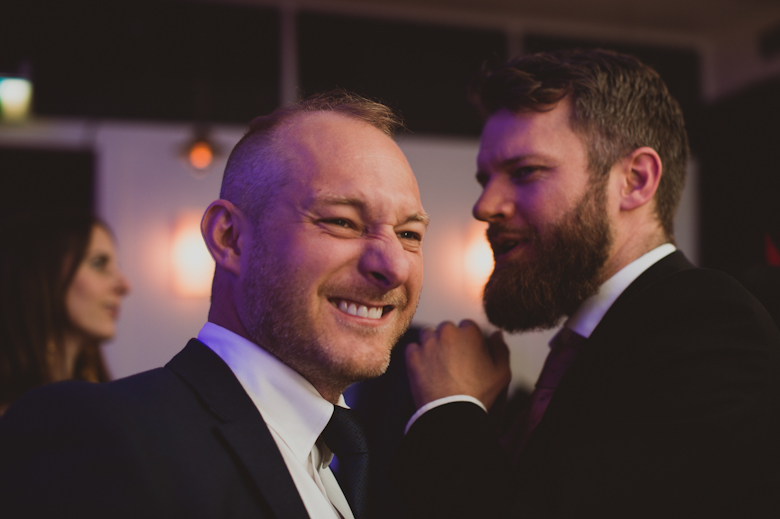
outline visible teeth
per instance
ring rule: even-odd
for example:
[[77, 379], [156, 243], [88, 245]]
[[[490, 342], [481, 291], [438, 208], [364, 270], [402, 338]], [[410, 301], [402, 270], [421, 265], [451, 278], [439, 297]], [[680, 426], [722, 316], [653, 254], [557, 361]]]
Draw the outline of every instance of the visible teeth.
[[373, 319], [380, 319], [383, 314], [383, 307], [369, 307], [365, 305], [357, 305], [354, 303], [349, 303], [345, 301], [340, 301], [337, 305], [338, 309], [343, 312], [355, 316]]

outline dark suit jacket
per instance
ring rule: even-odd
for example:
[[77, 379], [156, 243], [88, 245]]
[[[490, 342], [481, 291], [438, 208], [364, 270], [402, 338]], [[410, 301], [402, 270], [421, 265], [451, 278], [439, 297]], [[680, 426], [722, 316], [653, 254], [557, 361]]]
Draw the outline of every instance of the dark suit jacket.
[[448, 404], [426, 413], [415, 423], [401, 445], [392, 476], [413, 515], [426, 518], [491, 517], [564, 518], [593, 517], [780, 517], [777, 506], [780, 460], [780, 334], [765, 310], [734, 279], [715, 271], [694, 268], [679, 251], [658, 262], [634, 281], [610, 308], [559, 385], [542, 420], [530, 438], [515, 468], [511, 470], [508, 456], [502, 452], [484, 413], [471, 403]]
[[68, 382], [37, 389], [16, 402], [0, 421], [0, 514], [4, 517], [145, 518], [308, 518], [306, 511], [274, 441], [259, 412], [225, 363], [206, 346], [194, 339], [164, 367], [106, 384]]

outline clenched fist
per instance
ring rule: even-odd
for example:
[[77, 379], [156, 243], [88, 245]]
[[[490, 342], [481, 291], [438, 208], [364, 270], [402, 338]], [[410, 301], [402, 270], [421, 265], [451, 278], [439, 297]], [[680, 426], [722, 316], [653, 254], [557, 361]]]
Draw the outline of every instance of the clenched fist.
[[490, 408], [496, 399], [507, 387], [511, 379], [511, 373], [509, 365], [509, 351], [500, 332], [496, 332], [486, 341], [478, 325], [470, 320], [462, 320], [458, 326], [448, 321], [441, 323], [435, 330], [431, 328], [423, 330], [420, 334], [420, 344], [410, 343], [406, 350], [406, 361], [412, 393], [417, 408], [440, 398], [455, 395], [468, 395], [476, 398], [484, 404], [486, 408]]

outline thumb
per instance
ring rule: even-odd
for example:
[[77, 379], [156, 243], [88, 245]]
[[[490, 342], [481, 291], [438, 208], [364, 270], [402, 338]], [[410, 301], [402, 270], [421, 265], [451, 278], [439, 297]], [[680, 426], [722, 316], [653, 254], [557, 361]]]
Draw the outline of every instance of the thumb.
[[504, 340], [503, 335], [501, 331], [496, 331], [488, 338], [488, 348], [491, 356], [494, 362], [497, 366], [508, 366], [509, 364], [510, 351]]

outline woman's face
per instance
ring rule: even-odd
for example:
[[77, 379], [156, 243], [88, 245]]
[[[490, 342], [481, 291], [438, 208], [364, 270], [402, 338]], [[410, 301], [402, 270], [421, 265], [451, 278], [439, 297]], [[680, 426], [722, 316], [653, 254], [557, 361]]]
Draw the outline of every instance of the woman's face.
[[71, 283], [66, 292], [65, 305], [68, 317], [74, 329], [92, 339], [104, 340], [112, 338], [115, 333], [115, 323], [119, 315], [122, 299], [129, 291], [129, 283], [118, 267], [116, 251], [111, 236], [102, 226], [94, 225], [92, 231], [89, 244], [84, 258], [79, 266]]

